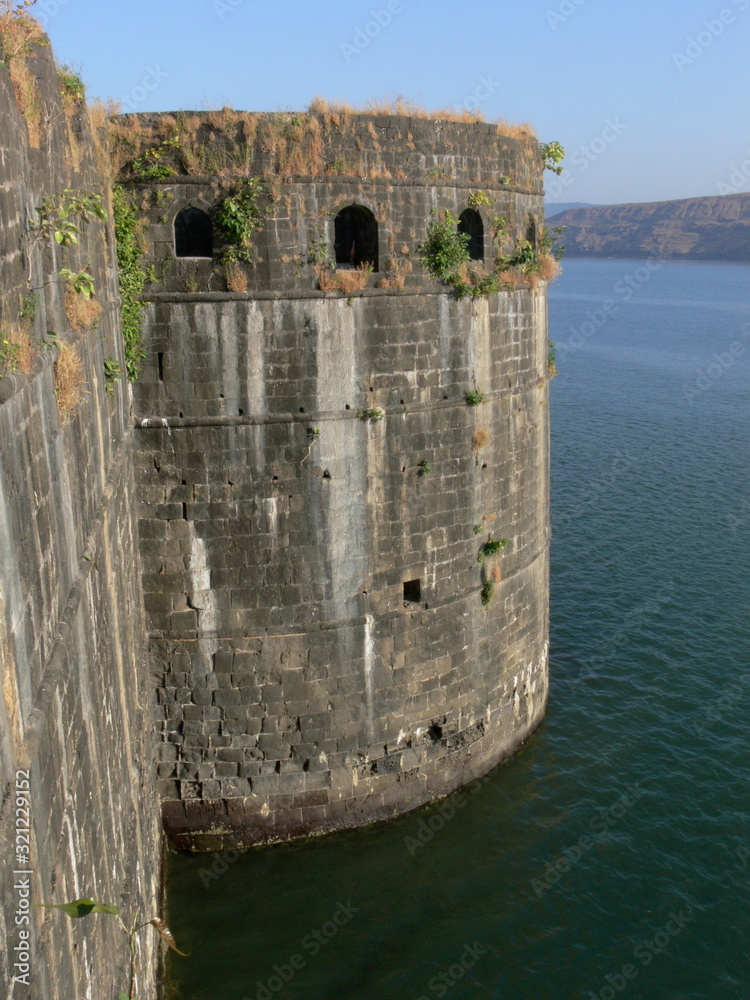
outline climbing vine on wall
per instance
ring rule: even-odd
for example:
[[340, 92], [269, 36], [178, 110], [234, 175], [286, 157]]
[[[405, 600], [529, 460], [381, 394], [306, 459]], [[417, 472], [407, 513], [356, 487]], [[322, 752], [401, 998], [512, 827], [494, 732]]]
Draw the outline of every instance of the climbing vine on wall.
[[144, 269], [141, 265], [144, 249], [141, 237], [141, 227], [136, 210], [121, 186], [114, 186], [113, 191], [113, 202], [119, 281], [122, 304], [121, 309], [127, 376], [130, 381], [134, 381], [140, 372], [145, 354], [142, 342], [141, 319], [144, 306], [139, 297], [146, 283], [154, 277], [151, 269]]

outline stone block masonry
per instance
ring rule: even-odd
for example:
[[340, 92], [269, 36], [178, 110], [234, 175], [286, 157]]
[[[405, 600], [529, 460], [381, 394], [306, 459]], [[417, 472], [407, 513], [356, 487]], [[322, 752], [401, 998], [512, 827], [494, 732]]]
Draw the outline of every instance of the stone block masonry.
[[[188, 849], [248, 845], [370, 823], [413, 808], [478, 777], [519, 746], [541, 720], [547, 697], [549, 427], [545, 282], [459, 301], [422, 268], [415, 250], [439, 210], [462, 216], [475, 268], [491, 268], [503, 233], [535, 244], [543, 216], [540, 156], [533, 141], [499, 135], [494, 126], [381, 115], [322, 114], [127, 116], [110, 126], [122, 183], [146, 225], [151, 282], [144, 300], [145, 367], [134, 387], [116, 377], [125, 364], [112, 220], [94, 220], [71, 247], [31, 228], [46, 200], [52, 216], [69, 195], [110, 199], [108, 165], [78, 99], [62, 99], [54, 57], [30, 35], [29, 50], [0, 64], [0, 328], [0, 782], [0, 974], [13, 1000], [112, 997], [128, 986], [128, 950], [115, 921], [100, 917], [81, 922], [31, 905], [89, 896], [150, 917], [159, 911], [160, 818], [174, 845]], [[265, 203], [243, 261], [226, 262], [227, 234], [217, 225], [219, 205], [256, 178]], [[158, 953], [153, 935], [139, 945], [138, 996], [155, 996]], [[79, 396], [65, 411], [60, 359], [72, 350], [80, 360]], [[71, 298], [64, 271], [91, 273], [99, 308]], [[150, 180], [135, 174], [138, 142], [149, 149]], [[13, 361], [12, 335], [27, 337], [23, 366]]]
[[[112, 917], [73, 921], [59, 912], [31, 907], [91, 896], [149, 916], [159, 912], [160, 830], [154, 792], [152, 725], [144, 662], [144, 632], [137, 543], [129, 388], [122, 382], [106, 392], [104, 357], [123, 358], [111, 228], [98, 220], [86, 229], [77, 248], [30, 247], [28, 224], [45, 198], [58, 199], [66, 189], [108, 196], [85, 111], [63, 112], [55, 62], [49, 49], [34, 45], [27, 61], [34, 82], [28, 121], [20, 112], [6, 63], [0, 69], [0, 233], [0, 340], [7, 339], [24, 303], [33, 359], [27, 374], [16, 370], [0, 378], [0, 676], [0, 995], [18, 1000], [61, 1000], [112, 997], [129, 987], [128, 943]], [[40, 349], [51, 331], [82, 358], [85, 389], [78, 412], [65, 423], [58, 411], [54, 379], [59, 346]], [[90, 270], [103, 312], [97, 329], [71, 330], [59, 269]], [[144, 940], [139, 956], [138, 996], [154, 997], [158, 962], [155, 940]]]
[[[147, 294], [145, 371], [135, 389], [142, 580], [160, 730], [159, 781], [165, 830], [177, 847], [206, 848], [286, 839], [390, 818], [477, 778], [518, 747], [540, 721], [547, 700], [548, 430], [546, 285], [458, 301], [425, 273], [414, 250], [438, 209], [458, 216], [471, 203], [481, 206], [486, 264], [491, 268], [493, 215], [505, 217], [511, 239], [533, 233], [542, 215], [540, 167], [523, 143], [498, 136], [494, 127], [355, 115], [348, 129], [324, 137], [329, 162], [352, 162], [369, 139], [366, 177], [286, 177], [255, 244], [259, 263], [247, 273], [246, 292], [220, 292], [221, 268], [213, 258], [170, 259], [173, 222], [186, 207], [198, 206], [214, 217], [220, 198], [242, 182], [234, 175], [217, 182], [179, 176], [153, 184], [132, 180], [129, 191], [150, 213], [151, 260], [166, 277]], [[308, 243], [333, 258], [337, 251], [336, 216], [347, 206], [370, 208], [381, 249], [367, 288], [351, 293], [319, 291]], [[389, 287], [394, 257], [410, 262], [401, 288]], [[479, 563], [482, 548], [491, 538], [509, 540], [500, 553]], [[243, 154], [263, 177], [265, 147]], [[163, 135], [164, 119], [145, 115], [138, 124]], [[479, 389], [485, 402], [470, 407], [465, 394]]]

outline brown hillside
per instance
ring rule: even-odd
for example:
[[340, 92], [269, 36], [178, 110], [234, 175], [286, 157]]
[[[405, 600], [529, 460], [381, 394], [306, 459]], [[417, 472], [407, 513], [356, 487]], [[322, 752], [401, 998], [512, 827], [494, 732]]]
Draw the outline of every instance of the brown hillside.
[[569, 210], [552, 217], [551, 225], [564, 225], [568, 228], [562, 240], [570, 256], [627, 257], [642, 257], [657, 256], [676, 259], [731, 260], [750, 261], [750, 193], [649, 203], [589, 207]]

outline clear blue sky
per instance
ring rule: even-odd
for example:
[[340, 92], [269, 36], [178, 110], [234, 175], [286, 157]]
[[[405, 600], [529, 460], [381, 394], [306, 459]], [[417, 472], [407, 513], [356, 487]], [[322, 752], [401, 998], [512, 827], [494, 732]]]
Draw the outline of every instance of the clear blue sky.
[[250, 0], [41, 0], [36, 9], [46, 26], [59, 60], [81, 71], [91, 97], [119, 99], [131, 110], [200, 109], [227, 105], [246, 110], [302, 110], [316, 93], [360, 104], [370, 98], [400, 94], [431, 107], [477, 103], [488, 117], [533, 122], [541, 140], [559, 139], [569, 150], [564, 187], [547, 173], [551, 201], [609, 203], [680, 198], [750, 190], [750, 0], [465, 0], [440, 3], [435, 0], [278, 0], [275, 4]]

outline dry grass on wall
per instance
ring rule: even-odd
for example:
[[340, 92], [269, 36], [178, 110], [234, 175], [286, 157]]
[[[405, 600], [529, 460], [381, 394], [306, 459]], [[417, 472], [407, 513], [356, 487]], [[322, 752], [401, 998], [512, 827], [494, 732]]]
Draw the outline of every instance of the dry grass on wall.
[[242, 268], [236, 264], [228, 264], [225, 269], [225, 279], [228, 290], [233, 293], [242, 293], [246, 291], [248, 286], [248, 279], [246, 274]]
[[92, 298], [87, 298], [76, 292], [72, 286], [67, 285], [65, 289], [65, 309], [67, 318], [72, 330], [78, 332], [82, 330], [88, 330], [96, 327], [100, 319], [102, 312], [100, 304]]
[[[470, 124], [487, 121], [484, 113], [479, 109], [470, 110], [452, 107], [429, 109], [399, 96], [368, 101], [363, 108], [358, 108], [343, 101], [330, 101], [320, 96], [316, 96], [308, 107], [309, 112], [340, 118], [355, 115], [401, 116], [419, 119], [436, 120]], [[528, 141], [535, 139], [535, 129], [528, 123], [514, 124], [500, 117], [497, 121], [497, 135]]]
[[553, 281], [560, 275], [562, 268], [558, 260], [552, 254], [545, 254], [540, 257], [539, 264], [539, 279], [546, 281]]
[[28, 331], [18, 324], [4, 324], [0, 329], [0, 377], [15, 372], [20, 372], [26, 375], [30, 375], [35, 357], [35, 353], [31, 337]]
[[55, 392], [59, 417], [62, 424], [69, 422], [76, 414], [85, 397], [87, 384], [84, 376], [83, 363], [76, 349], [66, 344], [62, 344], [59, 349], [58, 357], [54, 367]]
[[372, 269], [371, 265], [361, 265], [357, 268], [347, 269], [340, 269], [333, 271], [326, 269], [321, 269], [317, 271], [320, 289], [324, 291], [339, 291], [345, 294], [350, 294], [364, 289], [367, 285]]
[[413, 270], [413, 266], [411, 261], [407, 259], [390, 258], [386, 268], [386, 275], [376, 283], [376, 287], [382, 289], [404, 290], [406, 280]]
[[[263, 173], [266, 179], [309, 176], [366, 177], [371, 180], [393, 179], [391, 171], [368, 161], [381, 147], [377, 130], [371, 122], [367, 127], [372, 143], [364, 144], [359, 139], [359, 155], [335, 158], [327, 145], [327, 137], [351, 135], [357, 128], [357, 115], [406, 115], [410, 117], [470, 124], [485, 121], [481, 113], [451, 108], [429, 110], [400, 98], [368, 103], [362, 110], [345, 103], [315, 98], [305, 113], [284, 113], [240, 112], [228, 107], [199, 114], [182, 113], [159, 116], [147, 124], [135, 115], [119, 116], [115, 106], [99, 106], [94, 113], [97, 119], [104, 117], [108, 124], [113, 171], [116, 176], [154, 177], [153, 170], [160, 169], [162, 178], [170, 176], [233, 177], [250, 176], [258, 172], [257, 154], [260, 150], [265, 158]], [[537, 145], [532, 128], [527, 125], [514, 125], [502, 120], [497, 125], [498, 134], [522, 140], [529, 156], [537, 157]], [[397, 170], [395, 176], [405, 179], [404, 170]], [[406, 146], [415, 147], [411, 133]]]
[[474, 432], [472, 438], [472, 451], [475, 458], [476, 459], [481, 449], [482, 449], [489, 443], [489, 430], [485, 427], [479, 427]]
[[44, 138], [44, 109], [37, 85], [36, 79], [29, 69], [26, 59], [32, 52], [34, 45], [43, 39], [43, 31], [41, 25], [33, 18], [23, 13], [17, 13], [14, 8], [3, 6], [0, 10], [0, 46], [3, 60], [7, 66], [14, 89], [16, 100], [26, 122], [30, 146], [40, 148]]

